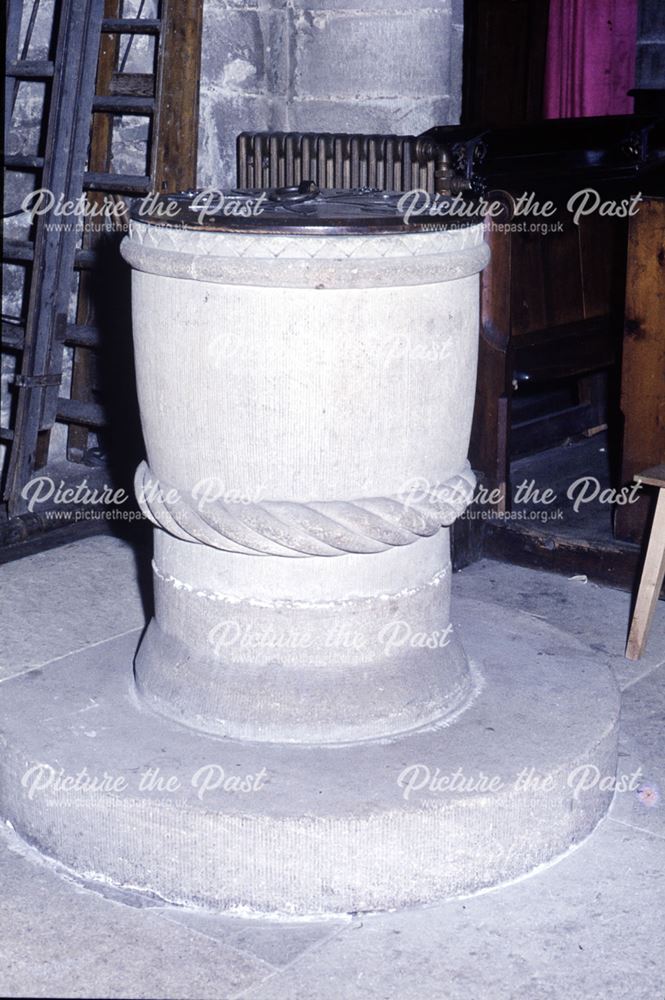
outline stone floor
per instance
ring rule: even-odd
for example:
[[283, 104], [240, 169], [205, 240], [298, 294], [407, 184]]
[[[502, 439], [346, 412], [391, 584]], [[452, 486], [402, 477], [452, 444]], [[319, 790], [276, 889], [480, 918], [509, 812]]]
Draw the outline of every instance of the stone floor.
[[[614, 669], [624, 695], [619, 771], [628, 774], [641, 766], [649, 795], [617, 792], [610, 815], [584, 844], [548, 869], [502, 889], [423, 909], [312, 922], [265, 922], [254, 919], [226, 918], [87, 889], [38, 859], [3, 827], [0, 846], [0, 997], [156, 998], [210, 1000], [244, 997], [268, 1000], [335, 1000], [350, 998], [394, 1000], [662, 1000], [665, 995], [665, 811], [659, 798], [665, 791], [665, 603], [659, 606], [646, 655], [637, 665], [622, 659], [629, 609], [628, 595], [581, 581], [483, 560], [456, 575], [453, 592], [527, 612], [577, 636]], [[138, 583], [146, 579], [144, 558], [115, 538], [95, 537], [7, 565], [0, 570], [0, 693], [16, 674], [48, 665], [116, 636], [138, 633], [145, 620], [146, 599]]]

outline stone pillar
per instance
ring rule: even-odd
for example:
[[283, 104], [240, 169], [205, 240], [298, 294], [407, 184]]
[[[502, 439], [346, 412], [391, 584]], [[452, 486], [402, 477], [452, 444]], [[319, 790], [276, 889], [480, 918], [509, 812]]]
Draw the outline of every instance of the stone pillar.
[[123, 252], [134, 268], [133, 306], [139, 395], [149, 462], [138, 471], [137, 491], [145, 513], [156, 523], [154, 564], [156, 613], [136, 660], [138, 688], [153, 708], [192, 726], [226, 737], [283, 742], [336, 742], [387, 736], [443, 719], [466, 704], [472, 688], [467, 662], [450, 624], [450, 567], [448, 527], [469, 501], [474, 482], [466, 457], [474, 395], [478, 314], [478, 272], [488, 257], [480, 226], [447, 231], [332, 236], [178, 231], [135, 222]]
[[283, 0], [222, 3], [210, 0], [205, 3], [200, 97], [199, 184], [231, 187], [235, 182], [235, 138], [240, 132], [254, 130], [345, 131], [367, 133], [416, 134], [432, 126], [458, 123], [461, 111], [463, 0], [412, 0], [407, 4], [387, 6], [380, 0]]

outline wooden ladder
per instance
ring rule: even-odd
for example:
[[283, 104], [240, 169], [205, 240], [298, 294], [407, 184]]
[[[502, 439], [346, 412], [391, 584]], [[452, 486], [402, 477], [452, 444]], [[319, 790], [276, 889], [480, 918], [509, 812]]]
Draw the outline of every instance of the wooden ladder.
[[[122, 17], [123, 0], [61, 0], [52, 60], [29, 60], [30, 34], [40, 1], [34, 0], [27, 21], [26, 39], [19, 54], [21, 20], [27, 18], [22, 0], [9, 0], [7, 15], [6, 105], [9, 122], [20, 80], [44, 80], [50, 83], [50, 95], [45, 101], [45, 138], [43, 156], [5, 156], [6, 169], [40, 174], [39, 186], [75, 202], [85, 190], [92, 207], [106, 199], [191, 188], [196, 182], [196, 160], [202, 0], [160, 0], [157, 17]], [[105, 407], [95, 399], [102, 336], [94, 290], [99, 281], [100, 251], [109, 252], [108, 229], [81, 232], [73, 225], [53, 225], [59, 219], [50, 212], [36, 218], [30, 240], [6, 240], [2, 263], [19, 263], [29, 268], [24, 320], [3, 323], [3, 349], [18, 352], [20, 360], [14, 382], [16, 397], [11, 426], [0, 428], [0, 438], [10, 446], [4, 493], [8, 518], [27, 510], [21, 492], [36, 470], [46, 463], [50, 431], [56, 421], [69, 425], [68, 459], [83, 460], [90, 428], [102, 428], [108, 419]], [[112, 172], [113, 119], [130, 115], [145, 117], [149, 123], [147, 172], [137, 175]], [[119, 64], [122, 36], [149, 36], [155, 38], [151, 74], [125, 74]], [[71, 394], [65, 398], [61, 392], [64, 347], [74, 348]], [[122, 229], [122, 217], [109, 248], [118, 263], [117, 246]], [[70, 320], [76, 272], [79, 276], [74, 322]]]

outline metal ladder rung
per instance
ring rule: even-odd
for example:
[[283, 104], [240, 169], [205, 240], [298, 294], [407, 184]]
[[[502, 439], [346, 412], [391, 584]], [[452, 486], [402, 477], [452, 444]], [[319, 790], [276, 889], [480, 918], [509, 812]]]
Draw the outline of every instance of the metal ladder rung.
[[63, 343], [69, 346], [96, 348], [100, 348], [100, 334], [97, 326], [76, 324], [68, 324], [65, 328], [64, 332]]
[[54, 66], [53, 62], [45, 60], [21, 60], [9, 64], [6, 69], [6, 76], [11, 78], [32, 80], [47, 79], [53, 77], [54, 71]]
[[144, 97], [154, 98], [155, 94], [155, 78], [154, 74], [141, 73], [126, 73], [114, 72], [112, 78], [109, 96], [121, 96]]
[[14, 323], [2, 320], [2, 345], [3, 349], [20, 350], [23, 348], [24, 340], [24, 325], [20, 323]]
[[114, 34], [146, 34], [155, 35], [159, 34], [161, 27], [161, 20], [157, 19], [127, 18], [105, 18], [102, 22], [102, 32]]
[[102, 192], [136, 194], [148, 194], [151, 189], [151, 181], [149, 176], [87, 172], [84, 176], [84, 189], [89, 190], [97, 190]]
[[[12, 240], [6, 240], [4, 245], [3, 256], [3, 262], [29, 262], [33, 260], [34, 254], [34, 245], [28, 241]], [[78, 249], [75, 254], [75, 267], [80, 270], [88, 270], [93, 267], [96, 260], [96, 256], [95, 251]]]
[[4, 441], [9, 442], [13, 441], [14, 437], [14, 432], [9, 428], [4, 427], [0, 427], [0, 441]]
[[63, 398], [59, 398], [56, 411], [56, 419], [63, 422], [92, 427], [101, 427], [107, 424], [107, 414], [105, 408], [99, 404]]
[[7, 169], [18, 170], [42, 169], [44, 165], [44, 158], [40, 156], [33, 156], [17, 154], [9, 154], [5, 156], [4, 165]]
[[34, 256], [34, 245], [29, 241], [10, 239], [4, 240], [3, 261], [32, 261]]
[[93, 102], [93, 111], [120, 114], [153, 115], [155, 106], [155, 99], [151, 97], [117, 96], [95, 96]]

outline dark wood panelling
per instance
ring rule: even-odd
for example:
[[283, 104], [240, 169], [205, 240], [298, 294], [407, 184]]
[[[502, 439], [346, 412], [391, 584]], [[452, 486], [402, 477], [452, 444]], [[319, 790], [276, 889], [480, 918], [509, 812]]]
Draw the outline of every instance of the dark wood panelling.
[[539, 120], [542, 116], [547, 29], [549, 10], [549, 0], [466, 0], [464, 7], [463, 123], [497, 126], [520, 124]]

